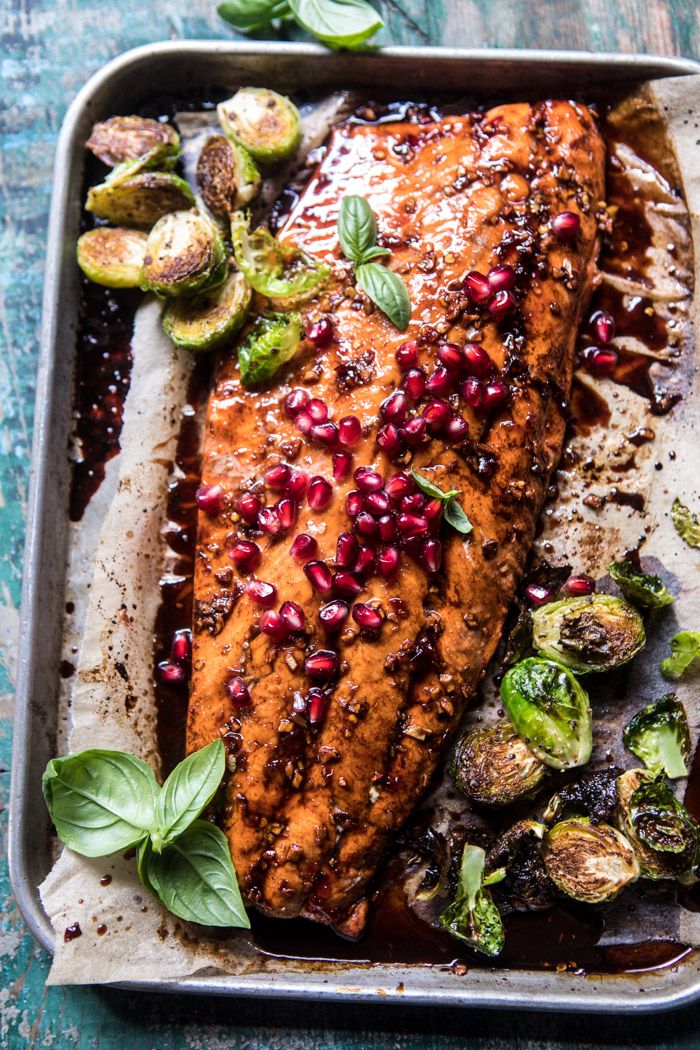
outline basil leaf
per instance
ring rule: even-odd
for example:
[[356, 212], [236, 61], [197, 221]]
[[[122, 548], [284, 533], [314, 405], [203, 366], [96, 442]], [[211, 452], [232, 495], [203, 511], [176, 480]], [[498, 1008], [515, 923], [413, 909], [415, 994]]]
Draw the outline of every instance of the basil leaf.
[[700, 523], [698, 520], [697, 515], [692, 513], [677, 497], [673, 503], [671, 513], [672, 521], [677, 533], [686, 544], [693, 548], [700, 548]]
[[160, 852], [163, 845], [171, 842], [189, 827], [211, 800], [219, 787], [225, 771], [225, 749], [221, 739], [216, 739], [212, 743], [191, 755], [177, 765], [168, 777], [162, 787], [156, 803], [155, 820], [156, 831], [152, 832], [151, 837], [154, 850]]
[[152, 770], [146, 763], [129, 754], [105, 750], [87, 750], [77, 754], [50, 760], [41, 780], [44, 797], [58, 835], [65, 845], [84, 856], [93, 857], [102, 856], [131, 847], [143, 839], [153, 825], [159, 788]]
[[154, 852], [149, 843], [144, 843], [139, 852], [139, 874], [145, 887], [173, 914], [185, 920], [209, 926], [250, 928], [242, 900], [231, 858], [228, 842], [220, 829], [206, 821], [197, 820], [160, 854]]
[[246, 33], [269, 28], [274, 19], [287, 16], [289, 12], [289, 3], [276, 0], [228, 0], [219, 5], [217, 9], [219, 15], [240, 32]]
[[675, 680], [680, 678], [700, 655], [700, 632], [685, 630], [677, 633], [671, 640], [672, 655], [661, 662], [660, 670], [664, 677]]
[[406, 286], [399, 276], [386, 267], [371, 262], [356, 266], [356, 276], [358, 285], [401, 332], [407, 328], [410, 319], [411, 305], [409, 294]]
[[383, 27], [383, 22], [377, 11], [365, 0], [289, 0], [289, 5], [298, 24], [319, 40], [328, 45], [350, 49], [358, 47]]
[[459, 490], [454, 490], [444, 491], [420, 474], [413, 468], [411, 474], [416, 484], [423, 493], [431, 497], [447, 501], [461, 494]]
[[444, 510], [444, 517], [447, 523], [460, 533], [466, 535], [471, 532], [473, 527], [468, 517], [461, 506], [456, 499], [449, 499], [446, 503]]
[[354, 265], [360, 265], [376, 247], [377, 233], [376, 219], [372, 210], [366, 199], [360, 196], [349, 195], [344, 197], [341, 203], [338, 219], [338, 236], [343, 253]]

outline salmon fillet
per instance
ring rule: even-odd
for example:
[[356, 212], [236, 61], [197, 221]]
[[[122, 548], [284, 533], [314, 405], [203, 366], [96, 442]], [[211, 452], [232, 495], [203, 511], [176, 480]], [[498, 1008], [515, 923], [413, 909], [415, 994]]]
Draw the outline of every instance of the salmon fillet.
[[[302, 307], [305, 329], [322, 317], [332, 317], [333, 339], [322, 349], [307, 339], [291, 365], [268, 387], [250, 391], [240, 385], [235, 349], [222, 355], [208, 408], [202, 467], [202, 484], [222, 486], [225, 496], [219, 513], [199, 513], [196, 567], [193, 675], [187, 734], [188, 752], [222, 736], [231, 756], [223, 823], [246, 900], [275, 917], [307, 916], [354, 932], [361, 927], [367, 888], [390, 836], [403, 823], [426, 788], [498, 643], [563, 441], [577, 330], [597, 275], [598, 217], [604, 194], [604, 145], [588, 108], [562, 100], [514, 105], [426, 124], [345, 125], [334, 131], [326, 154], [279, 236], [331, 264], [332, 279], [319, 296]], [[406, 541], [397, 577], [365, 576], [357, 601], [378, 606], [385, 617], [380, 630], [363, 629], [350, 617], [340, 635], [328, 637], [318, 620], [319, 607], [333, 596], [316, 592], [289, 547], [300, 532], [316, 537], [319, 557], [333, 569], [338, 535], [354, 528], [345, 501], [355, 482], [332, 479], [332, 451], [300, 432], [284, 405], [288, 394], [299, 387], [325, 402], [334, 421], [353, 414], [362, 422], [362, 438], [353, 451], [354, 467], [373, 466], [385, 480], [400, 470], [417, 469], [443, 490], [456, 489], [474, 530], [465, 536], [443, 525], [441, 570], [425, 571], [416, 539]], [[456, 384], [451, 406], [467, 423], [464, 434], [428, 433], [393, 461], [377, 446], [381, 402], [402, 384], [395, 351], [406, 340], [413, 340], [426, 373], [435, 369], [440, 344], [479, 343], [494, 363], [493, 381], [504, 384], [489, 406], [470, 407]], [[391, 250], [389, 264], [407, 284], [413, 308], [409, 330], [403, 334], [355, 288], [351, 266], [340, 255], [336, 226], [340, 200], [348, 193], [365, 196], [377, 217], [380, 243]], [[294, 526], [275, 538], [246, 525], [236, 512], [236, 498], [250, 490], [270, 504], [280, 497], [264, 487], [264, 471], [280, 462], [331, 480], [334, 494], [328, 508], [314, 512], [305, 501]], [[239, 537], [254, 539], [263, 552], [254, 576], [277, 587], [274, 608], [291, 599], [305, 610], [306, 629], [277, 645], [257, 627], [261, 610], [243, 590], [248, 576], [235, 571], [229, 551]], [[463, 278], [503, 264], [514, 267], [516, 309], [497, 316], [464, 293]], [[310, 713], [306, 657], [320, 648], [338, 654], [338, 671]], [[565, 211], [579, 217], [578, 233], [555, 235], [550, 221]], [[251, 700], [242, 704], [226, 684], [238, 676], [246, 682]]]

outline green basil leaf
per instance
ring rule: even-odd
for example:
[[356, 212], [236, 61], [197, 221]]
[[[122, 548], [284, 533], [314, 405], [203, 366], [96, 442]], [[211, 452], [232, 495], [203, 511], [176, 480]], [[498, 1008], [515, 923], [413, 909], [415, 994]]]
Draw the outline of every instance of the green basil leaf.
[[365, 0], [289, 0], [289, 5], [298, 24], [319, 40], [329, 45], [351, 49], [359, 46], [381, 29], [384, 23], [376, 10]]
[[250, 924], [244, 907], [232, 862], [228, 843], [222, 831], [207, 821], [197, 820], [160, 854], [154, 852], [148, 842], [141, 847], [139, 858], [139, 874], [145, 887], [173, 914], [185, 920], [209, 926], [250, 928]]
[[377, 229], [375, 216], [367, 200], [360, 196], [349, 195], [344, 197], [341, 203], [338, 220], [338, 236], [343, 254], [356, 265], [360, 265], [367, 256], [367, 252], [372, 252], [376, 247]]
[[375, 246], [368, 249], [363, 253], [362, 257], [359, 261], [360, 264], [368, 262], [375, 258], [390, 256], [390, 250], [379, 246]]
[[191, 755], [177, 765], [163, 784], [156, 804], [155, 823], [156, 830], [150, 834], [154, 850], [159, 853], [163, 845], [171, 842], [189, 827], [211, 800], [219, 787], [225, 771], [225, 749], [221, 739], [216, 739], [212, 743]]
[[679, 679], [700, 656], [700, 632], [685, 630], [677, 633], [671, 640], [672, 655], [661, 662], [660, 669], [664, 677], [674, 680]]
[[77, 754], [50, 760], [41, 780], [44, 797], [57, 832], [64, 844], [76, 852], [89, 857], [104, 856], [130, 847], [141, 841], [153, 824], [159, 788], [152, 770], [146, 763], [127, 753], [104, 750], [87, 750]]
[[692, 513], [677, 497], [673, 503], [671, 512], [672, 522], [678, 534], [687, 545], [693, 548], [700, 548], [700, 523], [696, 514]]
[[411, 473], [414, 480], [421, 491], [432, 498], [436, 498], [441, 500], [448, 501], [461, 494], [459, 490], [454, 490], [444, 491], [420, 474], [413, 468]]
[[284, 17], [289, 14], [289, 3], [276, 0], [228, 0], [219, 5], [217, 9], [219, 15], [240, 32], [247, 33], [267, 29], [276, 18]]
[[399, 276], [386, 267], [371, 262], [356, 266], [356, 276], [358, 285], [400, 331], [404, 331], [408, 325], [411, 313], [411, 303], [407, 287]]
[[452, 498], [447, 501], [444, 510], [444, 515], [445, 521], [461, 534], [466, 535], [471, 532], [473, 527], [468, 517], [461, 506], [456, 499]]

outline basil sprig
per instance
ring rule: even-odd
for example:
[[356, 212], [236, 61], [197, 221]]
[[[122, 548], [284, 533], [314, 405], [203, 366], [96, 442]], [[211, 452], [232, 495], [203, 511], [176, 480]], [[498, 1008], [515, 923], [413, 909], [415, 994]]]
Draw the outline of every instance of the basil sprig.
[[338, 236], [343, 254], [354, 264], [357, 284], [400, 331], [405, 331], [410, 320], [411, 306], [409, 294], [405, 284], [399, 276], [388, 268], [371, 261], [380, 256], [389, 254], [388, 250], [377, 245], [377, 229], [375, 216], [367, 200], [360, 196], [349, 195], [343, 198], [338, 216]]
[[218, 13], [239, 32], [248, 33], [276, 29], [281, 22], [292, 20], [318, 40], [332, 48], [358, 49], [385, 24], [376, 10], [365, 0], [228, 0], [218, 6]]
[[454, 490], [444, 491], [420, 474], [415, 469], [410, 472], [416, 484], [423, 493], [434, 499], [440, 499], [444, 504], [443, 510], [445, 521], [461, 534], [466, 535], [472, 531], [473, 527], [468, 517], [457, 499], [460, 494], [460, 490]]
[[132, 847], [138, 847], [138, 869], [141, 882], [169, 911], [181, 918], [206, 925], [249, 927], [225, 836], [219, 828], [198, 818], [218, 790], [225, 770], [225, 748], [219, 739], [179, 763], [160, 788], [150, 765], [125, 752], [92, 749], [49, 761], [41, 781], [44, 797], [59, 838], [72, 850], [87, 857], [103, 856]]

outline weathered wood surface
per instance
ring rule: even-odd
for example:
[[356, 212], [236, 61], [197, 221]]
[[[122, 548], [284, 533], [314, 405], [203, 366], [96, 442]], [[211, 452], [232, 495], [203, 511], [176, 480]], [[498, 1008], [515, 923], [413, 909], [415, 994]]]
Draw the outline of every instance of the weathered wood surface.
[[[0, 0], [0, 348], [0, 818], [0, 853], [4, 854], [5, 818], [11, 741], [13, 662], [16, 646], [38, 331], [53, 148], [65, 107], [82, 83], [107, 60], [126, 49], [160, 39], [229, 38], [233, 35], [217, 16], [215, 0], [166, 0], [126, 3], [115, 0]], [[667, 1016], [618, 1019], [560, 1017], [501, 1011], [437, 1011], [365, 1007], [140, 997], [113, 990], [45, 989], [48, 960], [25, 930], [11, 896], [5, 861], [0, 868], [0, 965], [0, 1047], [151, 1048], [286, 1048], [447, 1048], [630, 1047], [698, 1047], [699, 1007]], [[386, 43], [425, 43], [479, 47], [545, 47], [625, 51], [700, 56], [700, 7], [693, 0], [379, 0], [387, 25], [380, 39]]]

